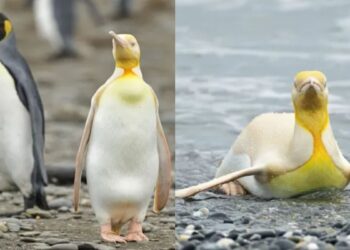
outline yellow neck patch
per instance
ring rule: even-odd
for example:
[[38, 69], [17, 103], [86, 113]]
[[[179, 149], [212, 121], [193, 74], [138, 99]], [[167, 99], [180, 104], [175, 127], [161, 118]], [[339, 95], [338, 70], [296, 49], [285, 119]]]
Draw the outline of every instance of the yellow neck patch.
[[[324, 189], [335, 188], [342, 189], [348, 184], [348, 180], [341, 170], [335, 165], [332, 159], [329, 155], [322, 141], [322, 132], [325, 127], [324, 126], [319, 134], [319, 126], [317, 126], [311, 131], [313, 138], [313, 153], [310, 159], [305, 163], [294, 170], [270, 179], [269, 186], [274, 193], [281, 197], [289, 197]], [[303, 123], [304, 126], [310, 128], [310, 124]], [[328, 118], [327, 122], [326, 127], [328, 124]]]
[[153, 96], [152, 92], [145, 82], [139, 77], [131, 70], [125, 70], [123, 75], [119, 77], [110, 84], [104, 92], [102, 96], [100, 101], [102, 102], [108, 98], [112, 98], [115, 99], [120, 100], [128, 104], [136, 104], [141, 102], [146, 99], [147, 96]]

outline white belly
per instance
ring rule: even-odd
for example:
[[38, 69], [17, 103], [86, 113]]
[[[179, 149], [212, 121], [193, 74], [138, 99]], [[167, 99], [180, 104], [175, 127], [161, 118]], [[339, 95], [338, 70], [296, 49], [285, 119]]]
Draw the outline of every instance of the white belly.
[[[156, 130], [156, 112], [153, 97], [149, 96], [144, 100], [136, 104], [129, 104], [118, 100], [105, 102], [98, 109], [95, 115], [87, 157], [87, 179], [93, 207], [98, 218], [98, 214], [100, 210], [116, 209], [117, 207], [130, 206], [137, 207], [135, 213], [147, 206], [155, 187], [158, 174], [159, 161], [158, 158]], [[130, 213], [129, 217], [135, 216]]]
[[15, 88], [15, 83], [5, 67], [0, 62], [0, 91], [1, 95], [0, 102], [0, 190], [8, 190], [17, 187], [21, 190], [23, 194], [28, 195], [31, 191], [31, 175], [33, 168], [32, 141], [30, 117], [28, 112], [20, 100]]

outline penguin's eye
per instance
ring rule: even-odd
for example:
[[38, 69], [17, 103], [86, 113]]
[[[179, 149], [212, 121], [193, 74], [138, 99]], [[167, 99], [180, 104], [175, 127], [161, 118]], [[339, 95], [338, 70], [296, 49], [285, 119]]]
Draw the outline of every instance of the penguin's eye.
[[133, 47], [137, 44], [135, 42], [131, 42], [131, 46]]

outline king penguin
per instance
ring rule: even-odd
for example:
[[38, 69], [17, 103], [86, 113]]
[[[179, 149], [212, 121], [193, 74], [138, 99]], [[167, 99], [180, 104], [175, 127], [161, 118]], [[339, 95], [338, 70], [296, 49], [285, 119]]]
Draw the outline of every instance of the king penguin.
[[[167, 204], [171, 183], [171, 173], [172, 169], [169, 149], [159, 117], [157, 97], [151, 87], [144, 82], [140, 68], [140, 49], [137, 41], [134, 36], [127, 34], [117, 34], [111, 32], [113, 44], [113, 54], [116, 64], [114, 73], [94, 94], [76, 160], [76, 167], [74, 189], [74, 206], [77, 211], [79, 199], [79, 192], [84, 161], [86, 160], [88, 188], [93, 209], [100, 224], [100, 232], [103, 240], [111, 242], [141, 241], [148, 240], [142, 231], [142, 226], [151, 197], [154, 190], [154, 198], [153, 211], [158, 212]], [[120, 232], [122, 225], [129, 223], [127, 236], [121, 236]]]
[[330, 189], [344, 189], [349, 182], [350, 174], [350, 164], [343, 156], [334, 137], [330, 122], [328, 110], [328, 89], [326, 77], [321, 71], [301, 71], [295, 77], [292, 92], [292, 99], [295, 113], [269, 113], [258, 116], [242, 131], [225, 157], [217, 171], [215, 179], [192, 187], [176, 191], [176, 196], [184, 198], [210, 188], [220, 186], [224, 193], [234, 195], [248, 193], [264, 198], [289, 198], [316, 191]]
[[44, 145], [44, 117], [42, 103], [34, 80], [30, 70], [25, 60], [17, 50], [15, 37], [11, 22], [6, 16], [0, 13], [0, 92], [2, 96], [0, 102], [0, 191], [19, 189], [24, 197], [24, 203], [25, 209], [33, 207], [35, 205], [43, 209], [48, 209], [44, 188], [47, 183], [47, 174], [44, 165], [43, 155]]
[[[36, 23], [39, 33], [44, 39], [48, 40], [51, 46], [55, 51], [54, 56], [51, 58], [57, 59], [71, 57], [75, 57], [78, 55], [74, 39], [75, 29], [77, 16], [76, 13], [76, 8], [77, 0], [34, 0], [34, 14]], [[101, 24], [103, 19], [96, 6], [92, 0], [80, 0], [85, 3], [96, 23]]]

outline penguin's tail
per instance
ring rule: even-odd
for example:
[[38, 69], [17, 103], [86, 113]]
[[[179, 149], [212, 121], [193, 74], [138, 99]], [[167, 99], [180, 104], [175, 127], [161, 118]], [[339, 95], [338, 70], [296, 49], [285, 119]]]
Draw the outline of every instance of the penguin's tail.
[[32, 208], [35, 206], [39, 207], [41, 209], [45, 210], [49, 210], [49, 207], [46, 199], [46, 195], [44, 190], [44, 186], [42, 185], [36, 185], [33, 187], [33, 191], [32, 194], [28, 197], [24, 197], [24, 209]]

